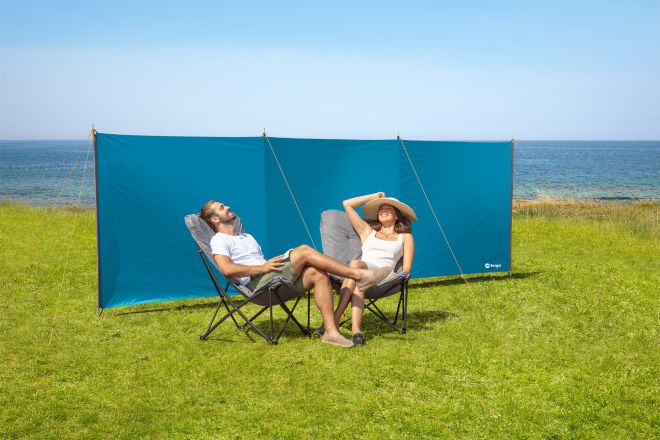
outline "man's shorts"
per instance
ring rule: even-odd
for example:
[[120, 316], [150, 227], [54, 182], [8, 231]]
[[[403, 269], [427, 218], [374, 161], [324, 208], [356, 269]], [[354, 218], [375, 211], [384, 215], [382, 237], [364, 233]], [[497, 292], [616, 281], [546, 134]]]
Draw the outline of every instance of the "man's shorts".
[[301, 275], [295, 271], [291, 262], [290, 261], [281, 266], [281, 271], [272, 271], [262, 275], [253, 277], [246, 286], [254, 292], [260, 288], [271, 280], [276, 277], [282, 277], [294, 284], [299, 291], [304, 292], [305, 290]]

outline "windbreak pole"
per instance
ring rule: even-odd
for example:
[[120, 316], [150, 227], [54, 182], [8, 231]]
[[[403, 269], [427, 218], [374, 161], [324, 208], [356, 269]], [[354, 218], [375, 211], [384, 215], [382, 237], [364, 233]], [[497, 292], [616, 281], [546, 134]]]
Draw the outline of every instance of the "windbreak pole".
[[100, 240], [99, 235], [100, 230], [99, 225], [99, 206], [98, 175], [99, 171], [98, 162], [98, 151], [97, 138], [96, 136], [97, 132], [92, 124], [91, 134], [93, 139], [94, 159], [95, 190], [95, 202], [96, 224], [97, 257], [97, 316], [100, 317], [103, 311], [101, 300], [101, 272], [100, 268], [101, 264]]

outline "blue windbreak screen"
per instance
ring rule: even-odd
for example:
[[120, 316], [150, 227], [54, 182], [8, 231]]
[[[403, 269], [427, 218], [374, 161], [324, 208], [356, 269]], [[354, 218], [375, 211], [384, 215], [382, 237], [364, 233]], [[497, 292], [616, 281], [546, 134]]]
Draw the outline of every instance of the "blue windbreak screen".
[[[267, 258], [304, 243], [321, 250], [319, 223], [321, 211], [340, 208], [342, 200], [355, 196], [382, 191], [411, 205], [419, 217], [413, 227], [416, 249], [413, 271], [414, 278], [459, 274], [458, 260], [463, 273], [502, 272], [510, 270], [511, 142], [447, 142], [405, 141], [406, 151], [398, 140], [326, 140], [253, 137], [241, 138], [162, 137], [115, 135], [97, 133], [97, 191], [99, 266], [99, 306], [107, 308], [159, 301], [210, 296], [216, 293], [196, 251], [196, 247], [183, 221], [184, 215], [197, 212], [207, 200], [214, 199], [229, 205], [242, 219], [247, 231], [259, 241]], [[431, 201], [442, 230], [438, 226], [425, 197]]]

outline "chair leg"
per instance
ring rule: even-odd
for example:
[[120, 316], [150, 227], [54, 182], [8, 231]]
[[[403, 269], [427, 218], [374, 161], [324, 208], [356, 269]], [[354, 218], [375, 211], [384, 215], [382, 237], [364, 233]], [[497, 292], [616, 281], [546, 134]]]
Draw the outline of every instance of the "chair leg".
[[[375, 303], [381, 297], [376, 297], [378, 298], [365, 300], [365, 308], [375, 315], [383, 321], [393, 329], [400, 332], [400, 331], [396, 326], [396, 315], [395, 318], [395, 322], [393, 323], [389, 320], [383, 312], [377, 307]], [[339, 323], [338, 327], [341, 327], [352, 320], [352, 317], [348, 317]], [[398, 308], [397, 310], [397, 316], [398, 314]]]
[[385, 315], [378, 307], [373, 300], [369, 304], [365, 304], [365, 308], [369, 309], [370, 311], [378, 317], [389, 326], [389, 327], [398, 332], [402, 331], [396, 327]]
[[[208, 263], [203, 251], [198, 244], [198, 252], [202, 261], [217, 292], [220, 297], [221, 302], [223, 303], [228, 314], [234, 322], [234, 324], [238, 327], [240, 326], [230, 311], [228, 306], [224, 299], [226, 293], [229, 286], [228, 282], [224, 289], [224, 291], [218, 281], [214, 275], [212, 270]], [[217, 313], [217, 308], [209, 326], [211, 325], [214, 318]], [[209, 336], [208, 328], [205, 336]]]
[[[222, 295], [221, 294], [221, 298], [223, 301], [224, 305], [227, 312], [228, 313], [230, 312], [229, 308], [227, 305], [227, 304]], [[237, 328], [241, 328], [240, 327], [232, 313], [231, 317], [232, 321], [233, 321]], [[227, 292], [229, 287], [229, 283], [227, 283], [225, 287], [224, 292]]]
[[227, 301], [232, 307], [234, 309], [224, 316], [213, 325], [200, 339], [204, 340], [208, 338], [208, 335], [212, 333], [218, 326], [228, 318], [233, 316], [234, 313], [238, 313], [241, 317], [256, 333], [267, 341], [271, 340], [267, 335], [253, 324], [242, 311], [241, 308], [250, 303], [250, 300], [246, 300], [239, 304], [235, 304], [231, 299], [232, 298], [227, 297]]
[[[236, 324], [240, 330], [240, 327], [233, 316], [234, 313], [237, 312], [246, 319], [242, 313], [239, 309], [246, 303], [241, 304], [237, 309], [233, 303], [231, 304], [236, 308], [232, 311], [230, 311], [217, 321], [213, 325], [213, 321], [221, 304], [219, 303], [209, 326], [204, 334], [200, 336], [200, 340], [207, 340], [209, 335], [221, 324], [228, 318], [231, 318]], [[227, 303], [224, 303], [226, 308], [228, 309]], [[230, 303], [232, 301], [228, 300]]]
[[406, 281], [405, 288], [405, 292], [403, 302], [403, 317], [402, 315], [403, 322], [402, 333], [406, 334], [407, 328], [407, 323], [408, 301], [408, 294], [409, 296], [408, 288], [408, 284]]
[[275, 340], [278, 341], [287, 326], [289, 321], [292, 320], [296, 323], [304, 334], [305, 330], [295, 318], [293, 314], [299, 302], [300, 297], [297, 298], [292, 309], [288, 309], [277, 292], [276, 291], [276, 295], [280, 301], [280, 307], [284, 310], [287, 315], [287, 317], [277, 336]]
[[[211, 333], [228, 318], [232, 317], [231, 318], [235, 320], [232, 315], [237, 312], [246, 320], [248, 320], [239, 309], [244, 305], [248, 303], [246, 301], [237, 307], [232, 303], [235, 309], [226, 314], [212, 325], [210, 325], [206, 332], [199, 338], [202, 340], [206, 340]], [[219, 309], [219, 304], [218, 307]]]
[[207, 328], [206, 332], [202, 335], [200, 337], [201, 341], [207, 339], [210, 330], [213, 325], [215, 319], [217, 315], [219, 309], [223, 301], [219, 301], [217, 306]]
[[[250, 318], [250, 321], [253, 321], [258, 317], [265, 311], [269, 308], [266, 306], [264, 306], [254, 315]], [[248, 324], [246, 323], [242, 324], [244, 325], [239, 326], [240, 331], [241, 330], [244, 330]]]
[[277, 344], [277, 342], [274, 338], [274, 331], [273, 312], [272, 293], [272, 289], [268, 289], [269, 296], [269, 300], [270, 320], [270, 337], [269, 342], [272, 344]]
[[397, 306], [396, 314], [395, 315], [394, 324], [396, 325], [397, 322], [399, 317], [399, 314], [403, 300], [404, 294], [404, 290], [402, 287], [399, 298]]
[[277, 296], [280, 301], [280, 306], [284, 311], [287, 315], [287, 323], [290, 318], [295, 324], [296, 324], [303, 334], [307, 334], [308, 330], [304, 327], [302, 325], [296, 318], [293, 313], [298, 304], [300, 300], [300, 297], [297, 298], [292, 309], [289, 310], [285, 303], [281, 300], [280, 295], [276, 293]]
[[311, 290], [308, 290], [307, 293], [307, 334], [310, 339], [312, 335], [311, 331], [310, 318], [310, 306], [311, 294]]
[[[224, 316], [229, 315], [236, 326], [239, 327], [238, 323], [234, 317], [233, 313], [230, 312], [224, 297], [226, 293], [229, 286], [228, 282], [224, 289], [224, 291], [218, 281], [213, 274], [211, 268], [204, 255], [204, 251], [197, 244], [197, 250], [204, 266], [210, 277], [213, 284], [213, 286], [220, 297], [220, 302], [225, 306], [225, 310], [227, 310], [227, 315]], [[208, 328], [206, 329], [206, 333], [199, 338], [203, 340], [206, 339], [211, 332], [211, 327], [220, 307], [220, 303], [218, 303]]]
[[404, 300], [406, 287], [408, 286], [408, 283], [404, 281], [401, 285], [401, 293], [399, 296], [399, 301], [397, 305], [396, 306], [396, 315], [394, 315], [394, 325], [396, 325], [396, 323], [399, 319], [399, 309], [401, 308], [401, 304]]
[[[365, 308], [367, 309], [375, 315], [391, 328], [396, 331], [402, 334], [405, 334], [407, 330], [407, 320], [408, 298], [408, 282], [406, 279], [402, 284], [396, 311], [394, 318], [394, 322], [391, 322], [383, 312], [375, 303], [382, 297], [378, 297], [368, 300], [368, 303], [365, 302]], [[401, 313], [402, 320], [402, 324], [401, 328], [397, 327], [397, 323], [399, 318], [399, 313]], [[350, 320], [348, 319], [340, 324], [341, 325]]]

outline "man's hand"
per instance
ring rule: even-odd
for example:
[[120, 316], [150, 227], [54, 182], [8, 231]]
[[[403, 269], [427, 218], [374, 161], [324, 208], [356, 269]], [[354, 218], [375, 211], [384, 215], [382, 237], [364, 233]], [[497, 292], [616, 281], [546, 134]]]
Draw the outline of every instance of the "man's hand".
[[387, 195], [383, 192], [377, 192], [376, 194], [375, 192], [376, 198], [385, 198], [386, 196]]
[[281, 266], [285, 265], [282, 261], [284, 257], [280, 255], [272, 258], [266, 261], [261, 267], [262, 269], [264, 274], [273, 271], [281, 272]]

